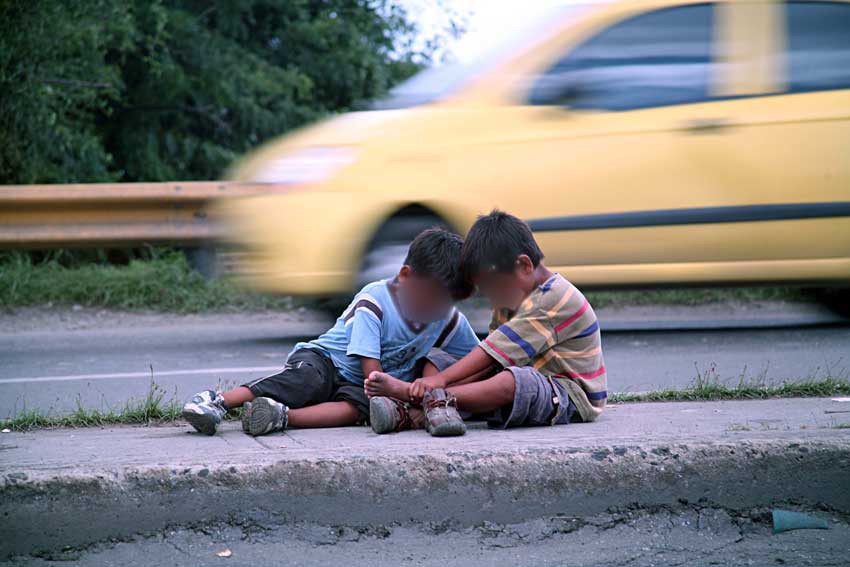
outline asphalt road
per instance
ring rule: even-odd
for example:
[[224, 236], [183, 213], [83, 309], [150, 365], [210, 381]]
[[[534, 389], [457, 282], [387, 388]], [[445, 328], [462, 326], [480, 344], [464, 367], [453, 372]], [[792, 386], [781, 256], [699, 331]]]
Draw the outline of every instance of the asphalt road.
[[[120, 409], [128, 399], [145, 397], [153, 381], [166, 398], [184, 399], [197, 391], [209, 387], [233, 385], [277, 370], [296, 341], [314, 336], [328, 326], [328, 321], [310, 313], [179, 317], [164, 315], [136, 315], [83, 312], [41, 317], [39, 313], [17, 315], [17, 319], [0, 321], [0, 418], [8, 418], [27, 408], [64, 413], [78, 408]], [[635, 317], [600, 313], [603, 329], [603, 342], [611, 392], [640, 391], [689, 386], [701, 372], [734, 382], [742, 375], [771, 381], [796, 380], [826, 376], [846, 376], [850, 370], [850, 325], [775, 326], [775, 321], [761, 328], [747, 328], [747, 316], [737, 318], [736, 328], [726, 328], [729, 323], [694, 325], [694, 317], [678, 330], [632, 331], [646, 327], [647, 315]], [[677, 318], [666, 315], [655, 328], [669, 329]], [[757, 327], [775, 316], [750, 318]]]
[[448, 525], [431, 525], [422, 527], [380, 526], [356, 529], [339, 526], [300, 525], [272, 528], [243, 521], [236, 525], [207, 526], [201, 530], [178, 528], [117, 543], [100, 544], [39, 557], [18, 557], [0, 565], [54, 565], [57, 559], [65, 565], [82, 566], [182, 565], [215, 566], [229, 563], [242, 565], [275, 563], [308, 567], [340, 564], [375, 567], [405, 565], [432, 566], [462, 565], [467, 566], [515, 565], [520, 566], [639, 566], [766, 565], [825, 566], [846, 565], [847, 543], [850, 531], [845, 519], [818, 511], [813, 513], [829, 522], [829, 530], [802, 530], [772, 534], [767, 510], [738, 511], [733, 515], [723, 509], [699, 508], [680, 511], [626, 512], [587, 518], [551, 517], [520, 524], [504, 525], [489, 523], [465, 529], [453, 529]]

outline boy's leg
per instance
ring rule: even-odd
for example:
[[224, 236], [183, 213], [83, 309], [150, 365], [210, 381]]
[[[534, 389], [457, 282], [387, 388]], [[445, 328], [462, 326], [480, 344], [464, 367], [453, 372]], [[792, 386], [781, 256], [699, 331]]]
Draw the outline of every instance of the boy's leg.
[[[281, 414], [285, 414], [291, 406], [296, 408], [328, 401], [333, 391], [333, 378], [330, 369], [335, 370], [331, 362], [321, 353], [308, 349], [301, 349], [291, 354], [281, 372], [253, 380], [226, 392], [221, 393], [211, 390], [198, 393], [184, 406], [183, 417], [199, 431], [211, 435], [215, 433], [219, 424], [229, 409], [236, 408], [244, 405], [243, 420], [243, 429], [248, 433], [252, 418], [252, 405], [259, 397], [271, 402], [259, 410], [257, 417], [266, 420], [280, 422]], [[266, 427], [274, 424], [266, 423]]]
[[456, 397], [459, 407], [478, 412], [490, 412], [487, 421], [489, 427], [500, 429], [511, 427], [552, 425], [556, 423], [568, 423], [574, 407], [566, 390], [556, 386], [551, 379], [542, 374], [536, 368], [511, 366], [488, 380], [451, 389]]
[[421, 377], [426, 377], [434, 375], [439, 373], [439, 369], [431, 362], [426, 360], [422, 368]]
[[330, 401], [311, 406], [295, 409], [290, 409], [288, 413], [288, 427], [305, 428], [338, 427], [358, 424], [361, 419], [361, 412], [353, 403], [346, 401]]
[[512, 403], [514, 399], [516, 386], [514, 376], [511, 371], [505, 370], [490, 378], [471, 383], [447, 387], [447, 391], [456, 397], [458, 409], [475, 414], [492, 412]]
[[[423, 365], [419, 377], [428, 377], [443, 371], [459, 361], [463, 357], [450, 354], [438, 348], [432, 348], [423, 360]], [[481, 380], [492, 375], [494, 371], [487, 369], [452, 384], [456, 386]]]
[[290, 408], [300, 408], [324, 402], [329, 399], [333, 391], [333, 375], [336, 369], [330, 359], [322, 353], [308, 348], [303, 348], [292, 353], [281, 372], [250, 381], [229, 392], [236, 400], [251, 401], [255, 398], [265, 397], [286, 405]]
[[[411, 400], [408, 393], [409, 383], [405, 382], [385, 373], [377, 373], [371, 377], [367, 377], [367, 391], [370, 396], [380, 396], [391, 397], [408, 402], [418, 403], [422, 400]], [[426, 377], [431, 376], [446, 369], [456, 362], [461, 358], [447, 353], [440, 349], [432, 348], [424, 359], [419, 377]], [[453, 384], [453, 387], [483, 380], [494, 372], [490, 369], [486, 369]]]
[[329, 358], [315, 353], [309, 361], [310, 384], [321, 384], [320, 392], [312, 396], [307, 403], [289, 407], [268, 397], [259, 397], [247, 406], [247, 431], [254, 436], [290, 427], [305, 428], [349, 426], [365, 422], [368, 416], [368, 402], [362, 386], [352, 383], [342, 376]]
[[[445, 390], [456, 398], [458, 409], [471, 414], [477, 414], [488, 413], [511, 404], [514, 399], [516, 387], [516, 380], [510, 371], [506, 370], [483, 380], [476, 376], [476, 381], [459, 385], [453, 385]], [[387, 374], [377, 372], [372, 380], [378, 379], [385, 393], [382, 397], [394, 398], [407, 402], [409, 397], [407, 388], [408, 384]]]
[[225, 405], [231, 409], [241, 407], [246, 402], [252, 401], [257, 397], [247, 386], [240, 386], [222, 393]]
[[[422, 400], [410, 400], [409, 389], [410, 384], [392, 376], [386, 373], [376, 372], [373, 375], [367, 378], [369, 396], [379, 396], [395, 398], [407, 402], [418, 402]], [[450, 388], [455, 388], [461, 385], [467, 385], [487, 380], [486, 376], [492, 372], [488, 369], [466, 378], [453, 384]], [[439, 371], [432, 365], [427, 362], [423, 369], [422, 377], [431, 376]]]
[[[299, 416], [297, 410], [309, 408], [332, 400], [338, 371], [329, 357], [320, 352], [305, 348], [297, 351], [290, 356], [285, 369], [281, 373], [254, 381], [245, 385], [256, 398], [245, 404], [243, 414], [243, 431], [255, 436], [285, 429], [296, 424], [303, 416]], [[315, 423], [316, 413], [306, 413], [309, 423]], [[332, 413], [329, 417], [335, 420], [339, 417]], [[295, 414], [295, 422], [290, 421]]]

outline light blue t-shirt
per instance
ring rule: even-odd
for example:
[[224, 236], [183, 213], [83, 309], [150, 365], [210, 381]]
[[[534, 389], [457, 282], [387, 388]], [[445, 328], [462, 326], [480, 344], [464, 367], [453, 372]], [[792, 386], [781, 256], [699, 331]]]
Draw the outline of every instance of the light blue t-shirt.
[[464, 356], [480, 343], [465, 316], [454, 306], [445, 318], [414, 329], [401, 315], [390, 292], [387, 279], [367, 284], [354, 298], [351, 303], [337, 320], [334, 326], [315, 340], [296, 344], [292, 352], [302, 348], [317, 349], [327, 354], [344, 378], [356, 384], [363, 384], [364, 378], [360, 363], [361, 356], [380, 360], [382, 369], [395, 377], [408, 382], [413, 382], [416, 363], [428, 353], [431, 348], [436, 347], [456, 356]]

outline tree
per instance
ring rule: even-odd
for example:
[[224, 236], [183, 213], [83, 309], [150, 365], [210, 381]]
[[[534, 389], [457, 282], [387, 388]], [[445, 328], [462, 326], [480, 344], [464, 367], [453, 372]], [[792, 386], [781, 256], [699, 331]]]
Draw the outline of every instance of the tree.
[[432, 41], [418, 51], [411, 46], [416, 30], [401, 5], [387, 0], [0, 0], [0, 183], [29, 183], [216, 179], [235, 157], [261, 142], [327, 114], [345, 111], [384, 92], [426, 64], [437, 45]]

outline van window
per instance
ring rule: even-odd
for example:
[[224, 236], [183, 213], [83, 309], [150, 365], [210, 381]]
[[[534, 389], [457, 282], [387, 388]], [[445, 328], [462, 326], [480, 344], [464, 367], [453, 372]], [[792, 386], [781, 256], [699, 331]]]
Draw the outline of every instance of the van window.
[[712, 44], [713, 2], [661, 9], [645, 13], [620, 22], [604, 30], [576, 47], [535, 82], [529, 96], [529, 103], [536, 105], [567, 105], [573, 108], [618, 111], [697, 102], [709, 99], [712, 58]]

